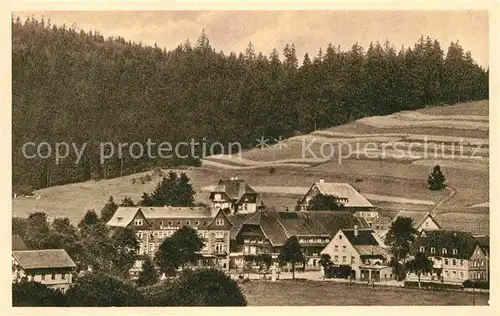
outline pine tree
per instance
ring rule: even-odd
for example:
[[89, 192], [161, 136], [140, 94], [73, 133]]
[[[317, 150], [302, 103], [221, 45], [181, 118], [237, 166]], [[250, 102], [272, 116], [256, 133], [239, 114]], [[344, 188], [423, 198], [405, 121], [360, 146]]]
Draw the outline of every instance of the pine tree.
[[141, 198], [141, 201], [138, 202], [138, 205], [143, 206], [153, 206], [153, 202], [150, 196], [145, 192], [144, 192]]
[[118, 208], [118, 206], [114, 201], [113, 197], [111, 196], [110, 195], [108, 202], [101, 211], [101, 215], [100, 217], [101, 221], [105, 223], [109, 221], [111, 219]]
[[137, 281], [137, 285], [143, 287], [141, 286], [146, 286], [155, 284], [158, 280], [158, 276], [153, 263], [150, 257], [145, 255], [143, 261], [142, 265], [142, 269], [140, 273]]
[[443, 174], [439, 165], [436, 165], [433, 169], [432, 173], [430, 175], [429, 173], [428, 181], [429, 189], [432, 190], [441, 190], [445, 188], [446, 187], [445, 182], [445, 177]]
[[122, 201], [120, 206], [123, 207], [132, 207], [136, 206], [135, 204], [130, 197], [125, 197]]

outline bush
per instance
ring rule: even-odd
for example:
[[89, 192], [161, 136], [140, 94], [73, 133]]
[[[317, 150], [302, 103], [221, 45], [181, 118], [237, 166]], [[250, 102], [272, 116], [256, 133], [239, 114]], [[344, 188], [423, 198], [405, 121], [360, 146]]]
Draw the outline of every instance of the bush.
[[29, 282], [24, 280], [20, 282], [12, 284], [12, 305], [16, 307], [37, 306], [53, 306], [51, 307], [60, 306], [66, 306], [66, 297], [60, 291], [49, 288], [45, 285], [37, 282]]
[[212, 269], [204, 269], [200, 270], [187, 270], [182, 272], [178, 279], [163, 282], [158, 285], [141, 289], [141, 293], [145, 296], [148, 303], [152, 306], [246, 306], [247, 302], [236, 282], [220, 270]]
[[91, 273], [78, 279], [76, 283], [67, 291], [66, 295], [70, 306], [91, 307], [126, 306], [145, 306], [147, 302], [144, 297], [133, 284], [124, 281], [115, 277], [100, 273]]
[[473, 280], [467, 279], [469, 280], [465, 280], [462, 285], [463, 285], [464, 288], [472, 288], [474, 287], [480, 289], [489, 289], [489, 281], [483, 280]]

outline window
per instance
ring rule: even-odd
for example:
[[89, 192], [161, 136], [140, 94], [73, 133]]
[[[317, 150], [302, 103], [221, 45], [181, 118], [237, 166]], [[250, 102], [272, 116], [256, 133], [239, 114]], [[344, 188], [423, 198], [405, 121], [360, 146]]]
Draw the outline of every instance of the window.
[[458, 249], [453, 249], [453, 254], [458, 254]]
[[169, 221], [168, 224], [169, 227], [173, 226], [172, 225], [172, 221]]
[[223, 226], [224, 224], [224, 220], [222, 219], [217, 219], [216, 221], [216, 225], [219, 226]]
[[460, 273], [460, 279], [464, 279], [464, 274], [461, 270]]
[[344, 255], [342, 258], [342, 263], [346, 263], [347, 259], [346, 255], [345, 257]]
[[177, 226], [181, 226], [181, 221], [177, 221]]
[[224, 236], [224, 231], [216, 231], [216, 238], [223, 238]]
[[448, 265], [449, 264], [448, 259], [445, 259], [444, 261], [444, 265]]
[[338, 251], [338, 245], [334, 245], [334, 251]]
[[485, 264], [484, 260], [480, 260], [481, 266], [482, 267], [484, 267], [484, 262]]
[[186, 221], [186, 225], [189, 226], [190, 226], [191, 222], [190, 224], [190, 221]]
[[138, 232], [137, 233], [137, 237], [138, 239], [142, 239], [143, 235], [144, 234], [140, 231]]
[[54, 273], [52, 273], [51, 278], [53, 280], [57, 279], [56, 278], [56, 274]]
[[446, 248], [442, 248], [442, 254], [447, 254], [447, 249]]
[[224, 251], [224, 244], [222, 243], [216, 243], [215, 246], [215, 250], [216, 252], [220, 252]]
[[338, 255], [335, 255], [334, 258], [334, 262], [338, 262]]
[[134, 226], [142, 226], [143, 224], [143, 219], [135, 219], [134, 222]]
[[342, 235], [339, 235], [338, 239], [342, 239]]
[[154, 243], [150, 243], [149, 246], [150, 251], [154, 251]]
[[456, 271], [452, 271], [453, 277], [453, 278], [457, 278], [457, 272]]
[[43, 272], [41, 275], [41, 280], [45, 280], [45, 275]]
[[353, 255], [351, 258], [351, 264], [354, 264], [355, 262], [355, 258]]
[[421, 246], [420, 248], [420, 252], [425, 252], [425, 247]]
[[61, 279], [64, 280], [66, 279], [66, 274], [63, 272], [61, 275]]
[[199, 221], [195, 221], [194, 225], [197, 227], [199, 225]]
[[342, 246], [343, 250], [346, 250], [346, 245], [344, 245]]
[[163, 222], [161, 219], [159, 222], [159, 226], [163, 226]]
[[460, 262], [460, 266], [463, 266], [463, 260], [460, 260], [459, 264]]
[[430, 251], [432, 254], [436, 252], [436, 250], [433, 246], [432, 248], [431, 246]]
[[447, 270], [445, 270], [445, 274], [448, 279], [450, 275], [449, 276], [449, 271]]
[[452, 259], [452, 265], [455, 266], [457, 265], [456, 260], [457, 259]]

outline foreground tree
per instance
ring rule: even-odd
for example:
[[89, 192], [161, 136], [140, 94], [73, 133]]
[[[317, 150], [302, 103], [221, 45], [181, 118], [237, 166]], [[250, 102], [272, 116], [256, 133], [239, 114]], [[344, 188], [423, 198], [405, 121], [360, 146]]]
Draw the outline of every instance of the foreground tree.
[[204, 244], [203, 240], [199, 236], [197, 231], [190, 227], [184, 226], [175, 232], [171, 237], [165, 239], [160, 246], [154, 257], [155, 263], [166, 273], [172, 273], [180, 267], [195, 261], [197, 257], [197, 253], [203, 248]]
[[418, 286], [420, 289], [421, 285], [421, 276], [423, 273], [427, 273], [432, 271], [432, 261], [422, 252], [417, 252], [412, 260], [408, 261], [406, 265], [408, 271], [416, 274], [418, 278]]
[[146, 306], [146, 301], [142, 295], [135, 286], [118, 278], [106, 274], [98, 273], [92, 273], [79, 278], [76, 282], [66, 293], [69, 305], [79, 307], [104, 307], [115, 306], [119, 307], [128, 306]]
[[110, 235], [109, 240], [113, 247], [113, 251], [110, 257], [113, 265], [113, 271], [119, 276], [127, 278], [129, 271], [133, 266], [137, 258], [137, 251], [139, 248], [139, 242], [135, 233], [132, 229], [128, 228], [115, 227], [111, 231]]
[[394, 257], [394, 261], [395, 263], [393, 267], [395, 270], [395, 275], [399, 277], [401, 274], [399, 262], [405, 259], [409, 253], [411, 245], [415, 240], [418, 232], [413, 226], [413, 221], [411, 218], [403, 217], [398, 217], [395, 221], [391, 223], [391, 226], [385, 238], [385, 242], [390, 248], [391, 252]]
[[32, 307], [36, 306], [41, 307], [46, 307], [50, 306], [55, 307], [61, 307], [66, 306], [66, 297], [60, 291], [49, 288], [45, 285], [37, 282], [33, 282], [25, 280], [18, 282], [12, 283], [12, 305], [16, 307]]
[[141, 287], [144, 286], [149, 286], [155, 284], [158, 280], [158, 276], [155, 269], [154, 265], [150, 257], [146, 255], [146, 256], [143, 257], [142, 268], [137, 281], [137, 285]]
[[441, 190], [445, 188], [446, 187], [445, 182], [445, 177], [443, 174], [439, 165], [436, 165], [433, 169], [432, 173], [430, 175], [429, 173], [428, 181], [429, 189], [432, 190]]
[[179, 278], [169, 281], [160, 283], [150, 287], [142, 288], [141, 291], [148, 300], [151, 306], [246, 306], [247, 302], [241, 290], [236, 283], [236, 282], [222, 271], [211, 268], [212, 269], [194, 270], [185, 270], [180, 274]]
[[280, 262], [285, 263], [291, 263], [292, 269], [292, 276], [295, 280], [295, 266], [297, 262], [303, 262], [305, 258], [303, 253], [302, 248], [296, 236], [290, 236], [286, 241], [282, 248], [281, 247], [280, 253], [278, 258]]
[[309, 210], [314, 211], [332, 211], [339, 210], [343, 208], [343, 206], [339, 201], [338, 197], [331, 195], [322, 194], [320, 193], [315, 196], [309, 203]]
[[331, 256], [328, 254], [321, 254], [321, 256], [319, 262], [323, 269], [323, 279], [325, 279], [326, 278], [329, 267], [332, 265]]

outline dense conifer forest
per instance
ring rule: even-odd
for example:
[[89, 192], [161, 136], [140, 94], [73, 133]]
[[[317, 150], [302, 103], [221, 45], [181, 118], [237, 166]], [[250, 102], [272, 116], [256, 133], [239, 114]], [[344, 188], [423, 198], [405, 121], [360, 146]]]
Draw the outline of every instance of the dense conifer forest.
[[[151, 159], [113, 158], [100, 165], [97, 147], [91, 145], [100, 142], [159, 142], [200, 141], [239, 142], [245, 147], [260, 137], [285, 137], [342, 124], [365, 116], [382, 115], [440, 104], [488, 98], [488, 70], [478, 66], [469, 52], [465, 52], [458, 42], [451, 42], [445, 50], [437, 40], [422, 36], [412, 47], [395, 48], [391, 43], [373, 43], [364, 48], [356, 44], [344, 50], [330, 43], [326, 49], [296, 57], [295, 45], [291, 43], [267, 56], [255, 51], [251, 43], [243, 53], [219, 52], [211, 46], [208, 36], [203, 31], [195, 43], [187, 41], [172, 49], [134, 43], [122, 38], [106, 38], [97, 32], [78, 31], [73, 27], [51, 25], [50, 21], [29, 18], [25, 21], [12, 17], [12, 91], [13, 185], [38, 188], [93, 179], [109, 178], [141, 171], [160, 165], [197, 164], [197, 159]], [[21, 150], [24, 143], [42, 141], [88, 144], [83, 157], [77, 165], [73, 154], [57, 165], [53, 159], [24, 159]]]

